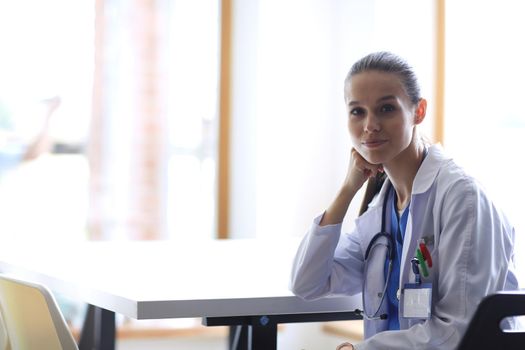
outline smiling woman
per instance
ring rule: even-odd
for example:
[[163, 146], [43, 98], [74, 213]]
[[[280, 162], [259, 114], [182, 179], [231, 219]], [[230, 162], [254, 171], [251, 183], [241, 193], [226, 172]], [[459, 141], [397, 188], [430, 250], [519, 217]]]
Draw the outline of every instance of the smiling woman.
[[[337, 349], [397, 349], [418, 348], [449, 349], [457, 347], [480, 300], [486, 296], [501, 290], [515, 290], [518, 286], [514, 263], [514, 228], [474, 178], [452, 160], [439, 145], [428, 145], [416, 131], [426, 116], [426, 101], [420, 96], [416, 78], [408, 64], [398, 56], [387, 52], [376, 52], [363, 57], [352, 66], [345, 83], [345, 101], [348, 108], [348, 125], [353, 146], [346, 176], [331, 205], [315, 219], [298, 249], [292, 273], [291, 288], [294, 293], [307, 300], [326, 296], [362, 294], [365, 340], [356, 344], [343, 343]], [[376, 190], [361, 216], [356, 219], [356, 228], [349, 234], [342, 233], [342, 223], [358, 191], [369, 179]]]
[[[387, 148], [390, 152], [397, 153], [404, 149], [414, 140], [419, 140], [416, 133], [412, 133], [412, 123], [420, 124], [423, 120], [426, 112], [426, 100], [420, 98], [419, 89], [413, 92], [413, 96], [408, 95], [403, 84], [397, 79], [391, 79], [403, 73], [382, 74], [379, 68], [371, 68], [364, 72], [357, 70], [347, 80], [345, 87], [345, 97], [349, 111], [348, 125], [352, 141], [358, 151], [374, 163], [384, 163], [383, 159], [377, 158], [377, 148]], [[407, 117], [398, 119], [399, 115], [410, 116], [416, 110], [418, 118], [413, 121]], [[381, 128], [382, 134], [373, 133]]]

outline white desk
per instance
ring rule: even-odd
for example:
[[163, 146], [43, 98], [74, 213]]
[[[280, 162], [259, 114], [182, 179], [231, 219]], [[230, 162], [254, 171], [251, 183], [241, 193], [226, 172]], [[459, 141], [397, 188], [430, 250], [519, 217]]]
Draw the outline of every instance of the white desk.
[[[3, 244], [0, 253], [0, 271], [43, 284], [55, 291], [69, 297], [109, 311], [114, 324], [114, 312], [137, 319], [202, 317], [206, 325], [230, 325], [243, 324], [252, 327], [251, 333], [246, 335], [250, 344], [245, 348], [269, 350], [276, 347], [276, 339], [262, 340], [275, 337], [277, 323], [347, 319], [353, 317], [349, 313], [359, 306], [355, 298], [328, 298], [312, 302], [306, 302], [292, 295], [288, 288], [288, 283], [292, 260], [298, 243], [296, 239], [284, 240], [238, 240], [191, 242], [158, 241], [154, 242], [86, 242], [70, 244], [61, 247], [27, 243]], [[109, 337], [115, 337], [112, 330]]]

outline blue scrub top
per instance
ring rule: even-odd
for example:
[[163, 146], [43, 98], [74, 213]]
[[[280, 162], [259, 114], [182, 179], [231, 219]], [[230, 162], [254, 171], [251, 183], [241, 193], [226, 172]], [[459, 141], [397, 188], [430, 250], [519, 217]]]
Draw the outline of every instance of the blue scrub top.
[[[392, 270], [387, 289], [387, 294], [386, 298], [388, 306], [388, 330], [400, 330], [399, 317], [399, 301], [397, 298], [397, 294], [399, 287], [401, 255], [402, 255], [403, 243], [408, 217], [409, 206], [406, 207], [400, 217], [399, 216], [397, 210], [397, 196], [394, 191], [391, 191], [392, 195], [387, 199], [390, 201], [391, 223], [390, 231], [393, 237], [393, 242], [395, 242], [395, 253]], [[386, 261], [385, 268], [385, 279], [388, 272], [388, 261]]]

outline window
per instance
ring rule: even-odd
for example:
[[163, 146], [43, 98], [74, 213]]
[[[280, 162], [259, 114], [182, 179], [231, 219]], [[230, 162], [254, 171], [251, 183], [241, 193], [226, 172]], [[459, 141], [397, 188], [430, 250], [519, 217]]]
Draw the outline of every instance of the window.
[[[35, 226], [81, 238], [102, 239], [143, 239], [212, 238], [216, 237], [217, 147], [220, 0], [197, 2], [191, 0], [151, 1], [100, 0], [78, 4], [63, 0], [38, 1], [24, 0], [0, 4], [0, 77], [0, 127], [7, 127], [16, 118], [17, 132], [28, 140], [43, 112], [29, 114], [30, 110], [44, 105], [38, 101], [59, 95], [61, 103], [53, 116], [50, 132], [53, 144], [49, 154], [16, 169], [16, 176], [3, 176], [0, 205], [10, 212], [14, 226], [29, 215], [40, 220], [32, 220]], [[18, 200], [21, 193], [27, 193], [33, 204], [29, 205]]]
[[[525, 50], [522, 45], [515, 45], [522, 40], [521, 35], [525, 30], [525, 25], [520, 16], [525, 9], [525, 5], [520, 2], [507, 0], [495, 2], [494, 1], [472, 1], [447, 2], [446, 15], [446, 30], [445, 145], [462, 164], [477, 178], [481, 181], [497, 204], [509, 217], [516, 229], [516, 259], [519, 265], [525, 266], [524, 246], [525, 218], [521, 199], [525, 197], [525, 190], [521, 183], [521, 176], [525, 169], [522, 159], [523, 140], [525, 136], [525, 115], [520, 109], [525, 73]], [[519, 271], [521, 278], [525, 277], [525, 268]], [[465, 25], [465, 13], [469, 14], [468, 25]], [[490, 18], [490, 26], [486, 20]]]
[[162, 2], [161, 13], [167, 13], [167, 34], [160, 57], [167, 77], [165, 91], [162, 103], [167, 123], [168, 171], [166, 172], [167, 194], [166, 213], [169, 237], [186, 236], [185, 238], [214, 238], [216, 230], [216, 196], [217, 190], [216, 171], [217, 165], [219, 46], [219, 0], [198, 1], [186, 0]]
[[217, 138], [217, 114], [219, 43], [219, 0], [209, 0], [204, 3], [187, 0], [167, 1], [137, 1], [112, 0], [102, 2], [97, 11], [98, 54], [96, 75], [94, 124], [91, 141], [93, 145], [91, 155], [92, 179], [90, 230], [98, 239], [144, 239], [215, 238]]
[[[217, 142], [217, 122], [219, 19], [218, 0], [195, 1], [187, 0], [135, 1], [113, 0], [103, 2], [98, 11], [97, 32], [101, 38], [98, 44], [98, 79], [99, 85], [95, 87], [99, 103], [95, 107], [94, 119], [99, 127], [92, 134], [95, 152], [92, 156], [94, 190], [91, 194], [92, 211], [91, 232], [101, 239], [208, 239], [215, 238]], [[193, 325], [195, 320], [167, 320], [168, 324]]]
[[[0, 204], [3, 213], [2, 230], [7, 239], [59, 239], [63, 241], [84, 237], [87, 200], [88, 165], [82, 152], [86, 143], [91, 107], [91, 94], [93, 71], [93, 27], [94, 10], [90, 2], [74, 3], [63, 0], [37, 1], [0, 2], [0, 45], [2, 52], [0, 59], [0, 103], [2, 107], [2, 154], [8, 147], [17, 154], [17, 161], [7, 169], [2, 169]], [[33, 141], [40, 138], [42, 129], [53, 139], [53, 156], [45, 155], [30, 163], [21, 163], [24, 154]], [[49, 127], [44, 127], [46, 116], [59, 100], [58, 108], [52, 112]]]

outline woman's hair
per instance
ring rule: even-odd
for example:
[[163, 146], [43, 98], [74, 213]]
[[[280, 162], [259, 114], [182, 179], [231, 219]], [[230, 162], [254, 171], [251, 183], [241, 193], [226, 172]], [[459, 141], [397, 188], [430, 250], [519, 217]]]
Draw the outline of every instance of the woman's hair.
[[405, 60], [398, 56], [389, 52], [382, 51], [369, 54], [353, 64], [345, 80], [345, 84], [349, 82], [354, 75], [364, 72], [371, 71], [376, 71], [395, 74], [399, 76], [406, 92], [412, 103], [417, 104], [421, 98], [419, 85], [415, 74], [412, 68]]

